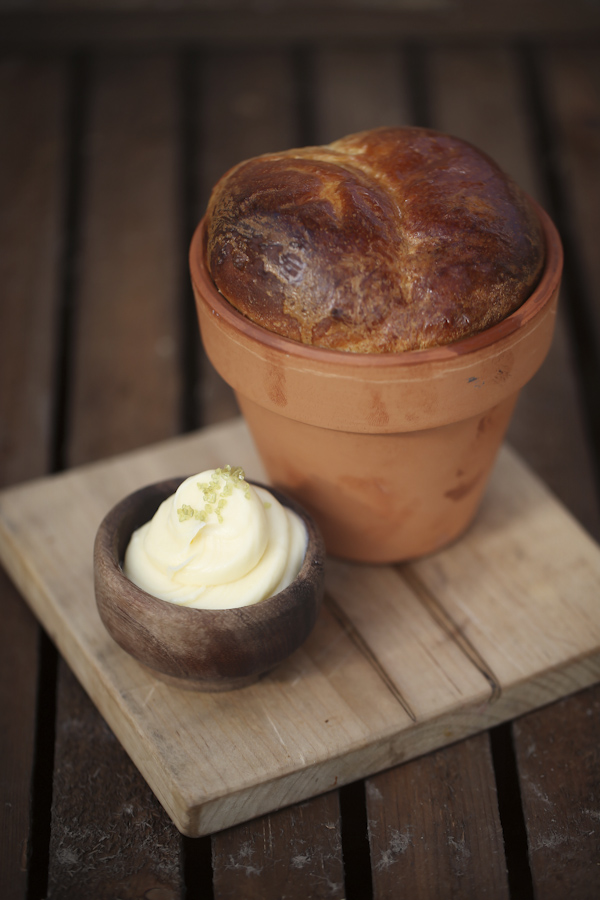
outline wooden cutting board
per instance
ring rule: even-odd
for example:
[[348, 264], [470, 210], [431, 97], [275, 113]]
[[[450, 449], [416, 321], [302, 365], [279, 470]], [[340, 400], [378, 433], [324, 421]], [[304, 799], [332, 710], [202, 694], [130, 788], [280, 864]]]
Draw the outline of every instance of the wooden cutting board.
[[242, 465], [251, 479], [266, 479], [243, 421], [235, 421], [136, 452], [9, 489], [0, 494], [0, 560], [179, 829], [190, 837], [210, 833], [363, 777], [546, 704], [600, 679], [600, 549], [510, 449], [502, 449], [480, 514], [471, 530], [451, 548], [410, 565], [373, 567], [328, 560], [326, 599], [318, 624], [307, 643], [291, 659], [251, 688], [223, 694], [200, 694], [167, 686], [126, 654], [109, 638], [96, 612], [93, 588], [92, 549], [96, 529], [107, 510], [129, 491], [168, 476], [189, 474], [227, 463]]

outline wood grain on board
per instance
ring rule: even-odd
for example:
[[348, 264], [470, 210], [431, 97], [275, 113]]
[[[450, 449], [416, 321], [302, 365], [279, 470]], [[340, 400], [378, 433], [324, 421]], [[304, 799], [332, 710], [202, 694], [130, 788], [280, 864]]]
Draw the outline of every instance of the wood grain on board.
[[[385, 768], [532, 709], [596, 681], [600, 673], [600, 617], [596, 603], [600, 580], [600, 549], [508, 449], [502, 452], [484, 505], [475, 526], [453, 547], [406, 567], [364, 567], [331, 561], [326, 585], [330, 599], [310, 639], [289, 660], [256, 685], [237, 692], [207, 695], [167, 687], [113, 644], [100, 624], [93, 597], [91, 549], [97, 524], [110, 505], [136, 487], [173, 473], [213, 467], [230, 456], [232, 449], [250, 477], [264, 477], [243, 421], [238, 421], [5, 492], [0, 501], [0, 547], [3, 562], [83, 684], [179, 828], [189, 835], [210, 833]], [[51, 522], [62, 521], [60, 533], [53, 530]]]

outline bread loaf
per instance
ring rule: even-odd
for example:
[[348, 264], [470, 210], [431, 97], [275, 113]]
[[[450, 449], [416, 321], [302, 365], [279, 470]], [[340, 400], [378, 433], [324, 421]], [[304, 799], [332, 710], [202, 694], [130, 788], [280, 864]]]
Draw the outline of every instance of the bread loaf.
[[362, 353], [388, 353], [444, 345], [481, 331], [505, 318], [525, 301], [539, 280], [544, 261], [544, 242], [540, 223], [526, 195], [488, 156], [462, 140], [429, 130], [416, 128], [384, 128], [352, 135], [325, 146], [296, 149], [250, 159], [233, 168], [215, 185], [207, 211], [206, 263], [217, 289], [237, 309], [256, 324], [291, 339], [318, 346]]

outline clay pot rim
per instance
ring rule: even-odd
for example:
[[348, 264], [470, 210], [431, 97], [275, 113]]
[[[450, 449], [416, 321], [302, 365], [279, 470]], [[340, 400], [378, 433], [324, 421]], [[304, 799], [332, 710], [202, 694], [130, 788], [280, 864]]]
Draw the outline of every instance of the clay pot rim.
[[[199, 618], [209, 619], [216, 625], [224, 625], [246, 617], [252, 620], [270, 618], [278, 613], [278, 609], [287, 605], [293, 598], [296, 583], [305, 581], [316, 565], [322, 565], [325, 558], [325, 549], [321, 534], [313, 518], [308, 511], [288, 495], [270, 485], [247, 479], [249, 484], [266, 489], [283, 505], [297, 513], [305, 524], [308, 538], [306, 551], [302, 565], [295, 579], [288, 587], [258, 603], [238, 607], [210, 609], [185, 606], [167, 601], [150, 594], [129, 579], [123, 571], [123, 556], [131, 534], [144, 522], [135, 520], [121, 551], [118, 545], [120, 524], [129, 507], [134, 506], [134, 510], [150, 505], [155, 507], [144, 521], [148, 521], [163, 500], [168, 498], [188, 476], [178, 476], [149, 484], [127, 495], [117, 502], [105, 516], [97, 531], [94, 549], [94, 569], [97, 570], [100, 556], [108, 559], [115, 588], [121, 582], [127, 585], [128, 602], [132, 601], [147, 611], [167, 616], [183, 625], [193, 619], [197, 624]], [[137, 518], [135, 511], [130, 512], [130, 516]]]
[[206, 232], [206, 217], [202, 218], [193, 235], [189, 252], [189, 262], [192, 280], [197, 293], [211, 309], [213, 314], [220, 317], [234, 329], [253, 341], [284, 355], [326, 363], [332, 363], [339, 367], [369, 368], [408, 367], [449, 361], [483, 350], [516, 333], [532, 321], [551, 299], [560, 282], [563, 263], [562, 243], [556, 227], [544, 209], [531, 197], [527, 196], [541, 224], [544, 233], [546, 252], [545, 265], [539, 282], [529, 298], [509, 316], [482, 332], [444, 346], [390, 353], [359, 353], [304, 344], [269, 331], [251, 321], [232, 306], [218, 290], [210, 277], [205, 262]]

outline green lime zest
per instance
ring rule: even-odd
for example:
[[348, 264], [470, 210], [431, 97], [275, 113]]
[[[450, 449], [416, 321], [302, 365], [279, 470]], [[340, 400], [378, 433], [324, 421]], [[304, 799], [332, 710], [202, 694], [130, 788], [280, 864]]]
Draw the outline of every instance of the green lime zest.
[[178, 517], [181, 523], [193, 519], [203, 522], [207, 522], [210, 516], [215, 515], [219, 524], [223, 522], [222, 512], [227, 504], [227, 500], [233, 493], [235, 489], [242, 489], [247, 500], [251, 500], [250, 485], [246, 482], [244, 470], [238, 466], [227, 465], [223, 467], [215, 469], [211, 474], [209, 482], [198, 482], [197, 485], [202, 494], [202, 504], [198, 509], [186, 503], [177, 509]]

